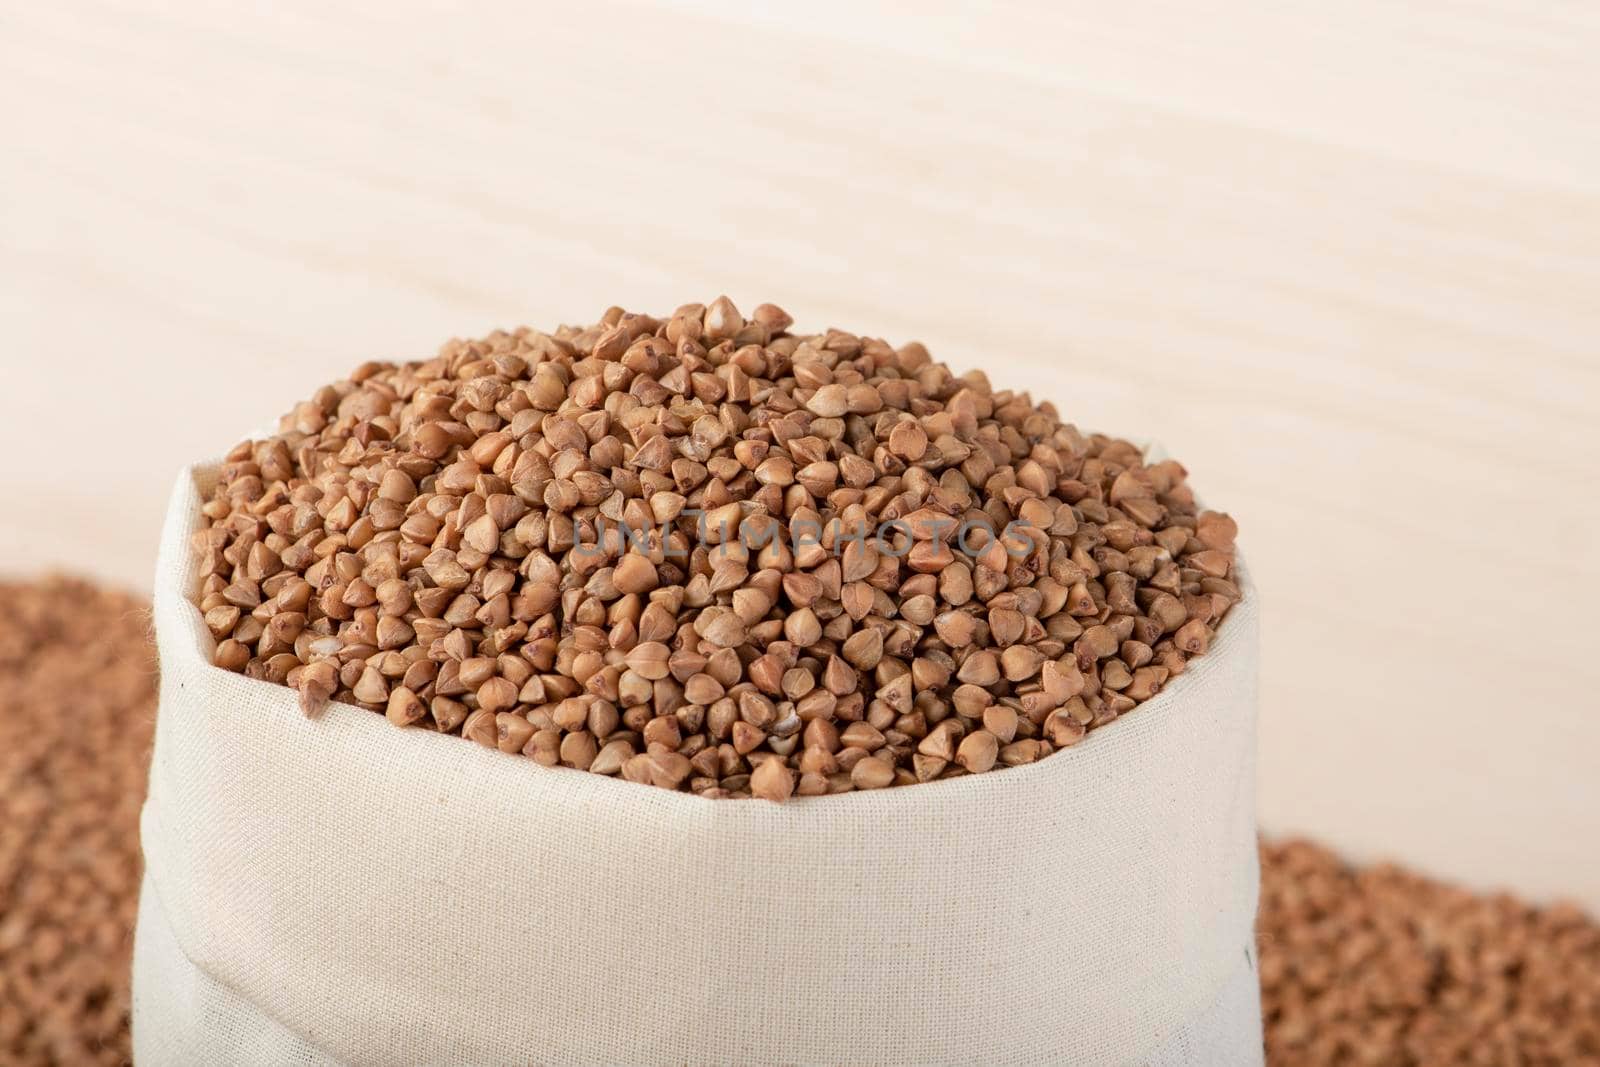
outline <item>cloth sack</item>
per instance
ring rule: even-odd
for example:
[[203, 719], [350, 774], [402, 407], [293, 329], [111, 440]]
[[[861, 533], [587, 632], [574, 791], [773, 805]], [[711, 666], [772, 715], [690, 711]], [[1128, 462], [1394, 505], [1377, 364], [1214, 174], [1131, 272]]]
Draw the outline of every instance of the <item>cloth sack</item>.
[[1263, 1054], [1253, 934], [1258, 885], [1254, 812], [1257, 603], [1249, 584], [1207, 653], [1157, 697], [1079, 744], [1033, 765], [905, 788], [774, 803], [708, 800], [489, 752], [459, 739], [392, 727], [381, 715], [339, 704], [308, 722], [290, 690], [211, 667], [212, 641], [191, 599], [198, 583], [187, 544], [216, 468], [199, 466], [180, 475], [165, 524], [154, 597], [162, 693], [142, 834], [146, 866], [135, 945], [132, 1036], [138, 1064], [886, 1063], [1261, 1064]]

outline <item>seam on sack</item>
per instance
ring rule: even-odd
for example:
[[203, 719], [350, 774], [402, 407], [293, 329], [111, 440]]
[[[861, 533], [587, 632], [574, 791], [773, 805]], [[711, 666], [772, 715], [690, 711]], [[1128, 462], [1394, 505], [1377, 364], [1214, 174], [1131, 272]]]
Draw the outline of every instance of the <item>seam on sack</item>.
[[1220, 955], [1216, 969], [1221, 972], [1220, 977], [1214, 975], [1213, 980], [1206, 985], [1204, 993], [1191, 998], [1187, 1009], [1168, 1026], [1160, 1030], [1152, 1030], [1146, 1041], [1141, 1043], [1137, 1054], [1129, 1062], [1145, 1062], [1155, 1053], [1164, 1049], [1198, 1019], [1221, 1002], [1223, 992], [1242, 968], [1236, 963], [1230, 965], [1225, 962], [1232, 956], [1231, 951], [1225, 951]]
[[[1244, 965], [1235, 964], [1228, 972], [1209, 999], [1189, 1014], [1184, 1023], [1162, 1040], [1143, 1050], [1142, 1055], [1133, 1062], [1147, 1062], [1151, 1056], [1157, 1053], [1170, 1053], [1172, 1042], [1189, 1027], [1194, 1025], [1196, 1021], [1219, 1010], [1224, 1002], [1224, 994], [1229, 991], [1229, 986], [1247, 972], [1253, 979], [1257, 974], [1251, 941], [1247, 939], [1244, 946]], [[1254, 1009], [1246, 1014], [1259, 1027], [1261, 1023], [1260, 1013], [1259, 980], [1252, 983], [1256, 993], [1253, 999]], [[1265, 1062], [1265, 1050], [1263, 1045], [1250, 1063], [1238, 1067], [1254, 1067]]]
[[[235, 983], [223, 977], [207, 966], [197, 961], [185, 941], [185, 936], [168, 907], [157, 878], [147, 862], [146, 867], [147, 885], [154, 898], [154, 904], [172, 937], [173, 942], [186, 963], [197, 972], [269, 1019], [278, 1027], [321, 1055], [328, 1063], [342, 1065], [347, 1063], [297, 1028], [287, 1024], [274, 1012], [258, 1003]], [[152, 812], [152, 818], [159, 822], [159, 817]]]

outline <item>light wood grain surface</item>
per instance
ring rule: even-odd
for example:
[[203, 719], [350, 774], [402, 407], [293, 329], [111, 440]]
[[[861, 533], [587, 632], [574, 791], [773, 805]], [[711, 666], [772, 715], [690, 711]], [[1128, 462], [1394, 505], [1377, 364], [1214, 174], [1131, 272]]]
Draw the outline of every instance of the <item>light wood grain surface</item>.
[[362, 359], [425, 357], [445, 337], [525, 322], [587, 321], [612, 302], [652, 311], [726, 291], [742, 306], [772, 299], [809, 324], [925, 341], [939, 357], [1049, 398], [1081, 426], [1162, 439], [1210, 501], [1233, 512], [1265, 599], [1261, 808], [1268, 829], [1312, 832], [1361, 857], [1393, 856], [1453, 878], [1600, 903], [1600, 555], [1600, 9], [1585, 3], [1431, 2], [924, 5], [915, 19], [862, 3], [504, 5], [463, 12], [416, 4], [155, 5], [0, 3], [0, 436], [0, 568], [18, 573], [58, 564], [145, 586], [165, 491], [182, 461], [221, 450]]

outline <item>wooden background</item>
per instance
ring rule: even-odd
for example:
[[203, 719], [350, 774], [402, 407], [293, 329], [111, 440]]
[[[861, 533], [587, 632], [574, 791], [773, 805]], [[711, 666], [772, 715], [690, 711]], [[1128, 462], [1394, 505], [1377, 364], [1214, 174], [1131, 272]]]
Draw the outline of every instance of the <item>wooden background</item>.
[[655, 312], [726, 291], [742, 306], [778, 301], [802, 323], [926, 341], [938, 357], [1050, 397], [1081, 426], [1159, 439], [1188, 465], [1206, 499], [1235, 513], [1265, 601], [1261, 813], [1269, 830], [1311, 832], [1360, 857], [1392, 856], [1456, 879], [1600, 903], [1600, 478], [1600, 7], [1490, 0], [1222, 2], [925, 4], [914, 19], [868, 4], [601, 3], [449, 7], [407, 3], [150, 4], [0, 2], [0, 441], [0, 569], [21, 573], [56, 564], [146, 586], [162, 503], [180, 463], [221, 450], [362, 359], [426, 357], [444, 337], [526, 322], [588, 321], [612, 302]]

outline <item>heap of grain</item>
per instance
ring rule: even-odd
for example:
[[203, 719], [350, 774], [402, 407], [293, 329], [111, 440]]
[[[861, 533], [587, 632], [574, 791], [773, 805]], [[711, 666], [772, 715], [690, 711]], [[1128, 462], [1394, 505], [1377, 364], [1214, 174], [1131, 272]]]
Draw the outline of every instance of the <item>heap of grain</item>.
[[6, 818], [0, 820], [0, 1064], [125, 1064], [129, 1058], [129, 967], [140, 862], [138, 828], [155, 706], [155, 664], [148, 637], [149, 607], [138, 600], [76, 580], [55, 578], [0, 586], [0, 789]]
[[1600, 924], [1571, 903], [1537, 906], [1504, 894], [1478, 894], [1437, 882], [1388, 863], [1359, 869], [1309, 841], [1263, 844], [1259, 932], [1264, 1020], [1269, 1063], [1421, 1067], [1444, 1063], [1516, 1067], [1600, 1067]]
[[369, 363], [295, 407], [274, 435], [230, 451], [195, 542], [203, 579], [199, 600], [222, 667], [296, 688], [309, 715], [331, 699], [385, 712], [394, 723], [461, 735], [506, 753], [712, 797], [816, 795], [924, 782], [1037, 761], [1145, 702], [1202, 652], [1240, 591], [1234, 580], [1234, 521], [1198, 508], [1177, 461], [1150, 462], [1129, 442], [1081, 432], [1026, 394], [993, 390], [981, 372], [958, 376], [915, 343], [900, 347], [842, 332], [797, 335], [783, 310], [763, 304], [747, 319], [723, 297], [660, 319], [610, 308], [594, 326], [454, 341], [425, 363]]

